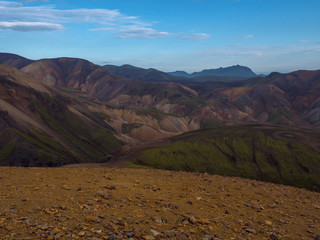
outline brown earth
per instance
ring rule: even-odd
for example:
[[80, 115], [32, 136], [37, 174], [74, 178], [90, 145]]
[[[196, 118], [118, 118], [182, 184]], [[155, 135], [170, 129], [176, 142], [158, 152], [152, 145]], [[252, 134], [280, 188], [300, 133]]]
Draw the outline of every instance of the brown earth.
[[319, 239], [320, 229], [320, 194], [290, 187], [236, 178], [231, 178], [206, 174], [137, 169], [83, 168], [0, 168], [0, 239], [141, 239], [276, 239]]

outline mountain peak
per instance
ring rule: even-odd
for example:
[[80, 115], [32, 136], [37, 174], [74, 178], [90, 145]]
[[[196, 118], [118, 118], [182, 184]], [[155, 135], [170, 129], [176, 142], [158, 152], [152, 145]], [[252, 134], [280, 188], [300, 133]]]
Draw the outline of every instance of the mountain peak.
[[226, 67], [221, 67], [214, 69], [206, 69], [199, 72], [194, 72], [190, 74], [186, 73], [187, 72], [181, 71], [169, 72], [168, 74], [172, 75], [173, 76], [179, 76], [191, 78], [198, 77], [210, 76], [229, 77], [236, 77], [249, 78], [254, 77], [257, 75], [248, 67], [237, 64], [232, 66]]

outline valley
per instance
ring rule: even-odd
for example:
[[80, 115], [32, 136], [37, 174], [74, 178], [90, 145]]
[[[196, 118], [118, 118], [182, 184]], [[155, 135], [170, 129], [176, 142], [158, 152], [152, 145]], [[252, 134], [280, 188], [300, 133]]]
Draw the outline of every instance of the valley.
[[[100, 66], [83, 59], [65, 58], [31, 60], [12, 54], [0, 54], [0, 140], [0, 166], [50, 167], [74, 164], [98, 164], [98, 166], [110, 166], [156, 168], [180, 171], [204, 172], [229, 176], [236, 176], [306, 188], [315, 191], [320, 191], [320, 152], [319, 128], [320, 120], [320, 71], [298, 71], [286, 74], [273, 73], [265, 77], [254, 75], [249, 68], [238, 66], [203, 71], [202, 74], [210, 72], [217, 74], [227, 73], [231, 69], [230, 75], [201, 76], [207, 80], [172, 75], [153, 69], [145, 69], [126, 65], [119, 67], [109, 65]], [[248, 74], [252, 77], [239, 79], [235, 72]]]

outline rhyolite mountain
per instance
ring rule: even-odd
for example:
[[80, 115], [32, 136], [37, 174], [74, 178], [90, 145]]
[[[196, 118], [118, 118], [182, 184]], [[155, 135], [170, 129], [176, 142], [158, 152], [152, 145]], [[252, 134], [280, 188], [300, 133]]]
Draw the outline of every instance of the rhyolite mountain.
[[[103, 162], [125, 149], [131, 149], [126, 146], [119, 150], [123, 144], [140, 144], [161, 139], [167, 139], [185, 133], [201, 129], [209, 129], [225, 125], [237, 125], [260, 124], [264, 126], [281, 126], [284, 130], [291, 127], [311, 129], [317, 137], [320, 120], [320, 71], [298, 71], [286, 74], [273, 73], [265, 77], [258, 76], [240, 81], [210, 81], [206, 82], [188, 81], [157, 81], [151, 76], [174, 77], [156, 70], [149, 70], [153, 74], [142, 77], [146, 70], [138, 69], [139, 74], [131, 76], [130, 71], [137, 72], [135, 67], [127, 66], [129, 72], [118, 75], [114, 69], [97, 65], [83, 59], [71, 58], [63, 58], [31, 60], [12, 54], [0, 54], [0, 111], [0, 165], [23, 166], [58, 166], [64, 164], [90, 162]], [[319, 151], [319, 138], [315, 137], [312, 146], [300, 140], [298, 149], [307, 154], [296, 154], [297, 158], [293, 158], [291, 163], [277, 164], [280, 155], [288, 159], [288, 146], [279, 151], [277, 144], [272, 144], [269, 150], [257, 152], [262, 158], [261, 167], [271, 167], [269, 173], [273, 175], [275, 168], [280, 167], [279, 174], [289, 174], [288, 179], [292, 179], [302, 171], [311, 178], [308, 184], [312, 181], [314, 173], [309, 162], [317, 162]], [[255, 177], [259, 179], [270, 181], [269, 175], [250, 175], [253, 168], [245, 175], [240, 174], [238, 162], [233, 162], [232, 151], [243, 143], [236, 143], [229, 149], [225, 149], [226, 144], [233, 144], [231, 140], [237, 138], [229, 134], [230, 141], [217, 143], [227, 155], [226, 161], [231, 161], [232, 171], [204, 170], [209, 172], [233, 175], [238, 172], [238, 176]], [[183, 170], [203, 171], [185, 164], [172, 161], [171, 165]], [[154, 167], [170, 168], [165, 164], [156, 165], [144, 159], [142, 165]], [[243, 149], [255, 149], [250, 136]], [[187, 147], [183, 145], [176, 153], [188, 156]], [[236, 154], [235, 158], [255, 165], [244, 154], [241, 158]], [[279, 135], [272, 135], [270, 141], [279, 140]], [[283, 181], [279, 178], [274, 181], [291, 184], [289, 180]], [[284, 172], [282, 168], [291, 168], [292, 163], [292, 171]], [[266, 161], [273, 161], [274, 157], [278, 160], [268, 165]], [[214, 131], [207, 131], [214, 136]], [[142, 163], [137, 160], [134, 164]], [[250, 131], [250, 126], [245, 129]]]
[[99, 115], [87, 109], [84, 101], [78, 101], [43, 84], [31, 76], [16, 69], [5, 65], [0, 65], [0, 165], [21, 166], [58, 166], [65, 164], [87, 162], [98, 162], [105, 161], [113, 151], [121, 146], [122, 142], [114, 136], [115, 132], [113, 128], [103, 121]]
[[220, 77], [232, 77], [247, 78], [251, 78], [256, 76], [256, 74], [249, 68], [244, 66], [236, 65], [235, 66], [225, 67], [226, 68], [221, 67], [216, 69], [209, 69], [203, 70], [199, 72], [194, 72], [190, 74], [184, 71], [181, 71], [169, 72], [167, 73], [173, 76], [180, 77], [193, 78], [213, 76]]
[[32, 63], [34, 61], [29, 59], [28, 59], [15, 54], [7, 53], [0, 53], [0, 64], [3, 64], [18, 68], [18, 69], [28, 65]]
[[121, 66], [109, 65], [105, 65], [104, 67], [116, 75], [125, 77], [133, 79], [145, 81], [150, 82], [176, 82], [185, 80], [184, 78], [172, 76], [168, 74], [152, 68], [146, 69], [137, 67], [130, 65], [126, 64]]

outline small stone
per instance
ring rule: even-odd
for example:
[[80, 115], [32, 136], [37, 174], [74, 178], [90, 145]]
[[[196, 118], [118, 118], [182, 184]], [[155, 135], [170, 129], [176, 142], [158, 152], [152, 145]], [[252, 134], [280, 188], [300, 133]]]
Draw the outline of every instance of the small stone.
[[7, 226], [4, 228], [8, 231], [13, 231], [15, 228], [12, 226]]
[[108, 237], [104, 239], [111, 240], [115, 240], [117, 238], [112, 234], [108, 236], [106, 236]]
[[169, 232], [166, 232], [166, 237], [171, 238], [175, 237], [175, 233], [171, 231], [167, 231]]
[[98, 196], [104, 199], [108, 200], [112, 198], [112, 195], [101, 190], [98, 190], [95, 194], [95, 196]]
[[63, 184], [62, 189], [67, 190], [71, 190], [71, 188], [66, 185], [64, 185]]
[[111, 222], [109, 222], [104, 226], [107, 228], [113, 231], [117, 231], [118, 230], [118, 226], [115, 224]]
[[84, 219], [88, 222], [90, 222], [94, 221], [95, 217], [91, 216], [88, 216]]
[[193, 205], [193, 202], [191, 201], [187, 201], [187, 204], [192, 205]]
[[107, 186], [106, 188], [110, 190], [115, 190], [117, 188], [113, 185], [111, 186]]
[[81, 237], [85, 236], [86, 232], [85, 234], [85, 231], [82, 231], [77, 234]]
[[40, 227], [41, 229], [42, 230], [47, 230], [48, 228], [48, 224], [47, 223], [43, 223], [43, 225], [42, 223]]
[[189, 239], [188, 236], [184, 235], [186, 234], [180, 233], [178, 234], [177, 235], [177, 239], [180, 240], [188, 240]]
[[229, 211], [227, 210], [225, 210], [225, 214], [229, 214]]
[[317, 209], [320, 209], [320, 205], [313, 204], [312, 206]]
[[188, 220], [191, 224], [193, 224], [197, 223], [197, 219], [193, 216], [190, 216]]
[[320, 235], [316, 235], [318, 236], [315, 236], [315, 240], [320, 240]]
[[265, 223], [266, 225], [271, 226], [272, 224], [272, 222], [268, 220], [266, 220]]
[[156, 238], [150, 235], [146, 235], [142, 237], [144, 238], [142, 239], [147, 240], [153, 240]]
[[150, 231], [150, 235], [156, 238], [159, 237], [160, 237], [161, 234], [155, 230], [151, 229]]
[[166, 218], [162, 217], [161, 220], [163, 223], [168, 223], [168, 220]]
[[62, 205], [60, 207], [61, 210], [66, 210], [68, 208], [66, 206]]
[[273, 234], [271, 236], [270, 234], [270, 239], [273, 240], [279, 240], [279, 238]]
[[134, 237], [134, 233], [130, 231], [131, 232], [127, 232], [126, 235], [128, 238], [133, 238]]
[[255, 234], [258, 232], [254, 229], [249, 227], [248, 229], [247, 227], [245, 231], [249, 233]]
[[205, 236], [201, 239], [206, 240], [211, 240], [213, 238], [209, 235], [203, 235]]

